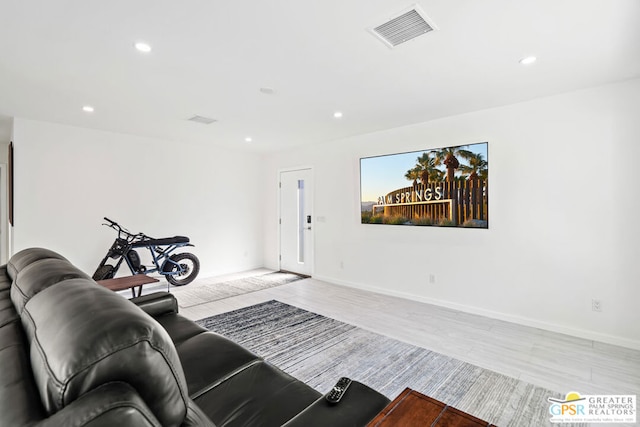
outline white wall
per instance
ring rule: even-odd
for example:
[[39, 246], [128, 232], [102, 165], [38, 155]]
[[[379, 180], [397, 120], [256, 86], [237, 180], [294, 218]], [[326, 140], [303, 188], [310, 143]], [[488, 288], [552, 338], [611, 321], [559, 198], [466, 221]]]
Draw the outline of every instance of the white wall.
[[[13, 120], [11, 117], [0, 114], [0, 143], [7, 144], [11, 141], [13, 124]], [[6, 154], [4, 159], [6, 162]]]
[[8, 153], [9, 141], [6, 142], [0, 141], [0, 163], [3, 164], [8, 164]]
[[[325, 217], [325, 222], [315, 222], [315, 277], [328, 281], [416, 299], [574, 335], [640, 348], [640, 276], [638, 272], [640, 231], [640, 192], [637, 188], [640, 153], [640, 119], [640, 79], [625, 82], [336, 141], [332, 143], [274, 154], [268, 157], [265, 256], [267, 267], [277, 267], [278, 246], [276, 177], [278, 169], [302, 165], [315, 166], [315, 216]], [[490, 186], [489, 194], [490, 230], [368, 225], [359, 224], [359, 157], [481, 142], [489, 142]], [[603, 313], [592, 312], [592, 297], [603, 301]], [[429, 284], [429, 274], [435, 274], [436, 284]]]
[[101, 226], [103, 216], [110, 217], [135, 232], [142, 231], [154, 237], [187, 235], [195, 245], [193, 251], [201, 260], [201, 277], [255, 268], [263, 265], [262, 219], [260, 213], [262, 205], [262, 195], [257, 185], [263, 176], [260, 158], [256, 155], [219, 149], [208, 146], [179, 143], [33, 121], [16, 118], [14, 124], [15, 194], [15, 226], [13, 232], [14, 253], [26, 247], [41, 246], [58, 251], [91, 275], [115, 236], [111, 229]]

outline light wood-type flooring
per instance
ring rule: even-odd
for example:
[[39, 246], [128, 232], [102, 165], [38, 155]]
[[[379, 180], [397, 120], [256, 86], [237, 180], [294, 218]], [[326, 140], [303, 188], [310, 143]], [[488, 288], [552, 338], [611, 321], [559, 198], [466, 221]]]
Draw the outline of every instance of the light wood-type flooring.
[[[310, 278], [277, 287], [183, 309], [180, 314], [195, 320], [273, 299], [333, 318], [383, 335], [431, 350], [561, 393], [575, 391], [584, 394], [640, 394], [640, 351], [634, 350], [520, 325], [423, 303], [328, 283]], [[245, 276], [267, 272], [266, 269], [209, 279], [209, 285], [214, 286], [217, 281], [238, 279]], [[171, 288], [179, 300], [180, 289]], [[201, 286], [206, 279], [199, 279], [197, 285]], [[153, 291], [152, 287], [145, 289], [145, 293]]]

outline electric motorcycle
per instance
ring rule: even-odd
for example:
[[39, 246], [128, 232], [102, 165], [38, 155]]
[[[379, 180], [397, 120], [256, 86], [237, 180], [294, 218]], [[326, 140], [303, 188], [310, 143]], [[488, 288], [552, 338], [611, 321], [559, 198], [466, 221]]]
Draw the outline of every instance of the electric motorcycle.
[[[178, 236], [156, 239], [141, 233], [133, 234], [116, 222], [104, 217], [105, 225], [117, 231], [118, 235], [93, 275], [94, 280], [112, 279], [124, 261], [132, 274], [145, 274], [158, 273], [164, 276], [169, 283], [178, 286], [186, 285], [192, 282], [199, 273], [200, 265], [198, 258], [191, 253], [185, 252], [173, 253], [176, 249], [187, 246], [193, 246], [188, 237]], [[140, 248], [146, 248], [151, 255], [152, 265], [143, 266], [140, 256], [136, 250]]]

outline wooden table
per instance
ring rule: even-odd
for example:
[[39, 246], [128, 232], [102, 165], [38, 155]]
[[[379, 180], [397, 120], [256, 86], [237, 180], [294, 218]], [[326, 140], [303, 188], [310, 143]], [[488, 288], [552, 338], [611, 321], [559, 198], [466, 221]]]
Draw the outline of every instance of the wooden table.
[[445, 404], [437, 400], [407, 388], [386, 407], [369, 423], [366, 427], [416, 427], [420, 426], [443, 427], [495, 427], [494, 425]]
[[120, 291], [128, 289], [131, 289], [133, 297], [136, 297], [135, 287], [138, 287], [138, 296], [140, 296], [142, 291], [142, 285], [152, 283], [159, 282], [159, 280], [143, 274], [137, 274], [130, 276], [122, 277], [111, 279], [99, 280], [97, 283], [113, 291]]

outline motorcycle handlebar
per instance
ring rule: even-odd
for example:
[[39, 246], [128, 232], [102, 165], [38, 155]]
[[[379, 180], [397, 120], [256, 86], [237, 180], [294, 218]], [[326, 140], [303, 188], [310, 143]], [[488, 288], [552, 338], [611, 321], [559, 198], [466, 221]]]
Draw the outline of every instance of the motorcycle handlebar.
[[108, 222], [108, 224], [103, 224], [115, 229], [120, 233], [124, 234], [129, 239], [137, 240], [151, 239], [151, 237], [146, 235], [143, 233], [134, 234], [122, 227], [116, 222], [106, 217], [103, 217], [104, 220]]
[[119, 233], [123, 233], [129, 236], [133, 236], [130, 232], [122, 227], [116, 222], [106, 217], [102, 218], [109, 223], [105, 224], [102, 224], [108, 226], [111, 228], [115, 229]]

